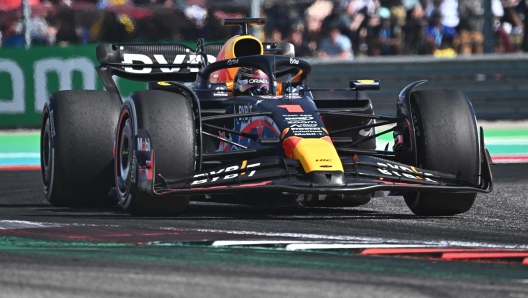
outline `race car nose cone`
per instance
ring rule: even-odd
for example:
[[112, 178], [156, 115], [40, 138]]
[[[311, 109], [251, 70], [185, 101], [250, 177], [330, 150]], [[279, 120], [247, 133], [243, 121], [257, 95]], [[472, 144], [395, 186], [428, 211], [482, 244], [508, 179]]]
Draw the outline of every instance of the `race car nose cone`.
[[315, 171], [307, 174], [309, 180], [313, 186], [346, 186], [345, 180], [345, 176], [343, 172], [339, 171]]

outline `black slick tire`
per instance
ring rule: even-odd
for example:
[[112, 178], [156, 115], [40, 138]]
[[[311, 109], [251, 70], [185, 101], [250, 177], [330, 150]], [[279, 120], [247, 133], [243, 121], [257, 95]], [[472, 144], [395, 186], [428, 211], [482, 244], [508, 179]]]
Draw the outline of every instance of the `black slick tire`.
[[183, 212], [189, 203], [189, 196], [165, 197], [156, 197], [138, 189], [137, 181], [130, 180], [130, 173], [137, 173], [137, 169], [128, 162], [128, 155], [137, 149], [137, 143], [134, 136], [138, 133], [134, 130], [147, 130], [154, 153], [155, 183], [162, 183], [162, 178], [169, 179], [193, 174], [195, 165], [196, 136], [194, 115], [190, 99], [179, 94], [156, 90], [135, 91], [125, 101], [121, 110], [116, 137], [115, 157], [116, 156], [115, 176], [118, 199], [121, 206], [131, 214], [139, 216], [175, 216]]
[[[417, 158], [419, 167], [426, 169], [458, 175], [460, 180], [474, 184], [478, 184], [480, 171], [480, 157], [478, 135], [475, 115], [471, 103], [461, 91], [445, 89], [416, 91], [411, 94], [411, 104], [417, 144]], [[435, 216], [448, 216], [467, 212], [472, 206], [476, 198], [476, 193], [435, 193], [423, 192], [421, 193], [408, 193], [404, 195], [405, 201], [412, 212], [418, 215]]]
[[119, 104], [111, 98], [109, 93], [105, 91], [87, 90], [81, 91], [61, 91], [53, 93], [44, 107], [41, 131], [41, 172], [45, 196], [52, 205], [58, 207], [68, 207], [83, 206], [90, 207], [115, 205], [117, 201], [107, 195], [114, 185], [113, 174], [113, 157], [112, 153], [113, 137], [119, 114]]

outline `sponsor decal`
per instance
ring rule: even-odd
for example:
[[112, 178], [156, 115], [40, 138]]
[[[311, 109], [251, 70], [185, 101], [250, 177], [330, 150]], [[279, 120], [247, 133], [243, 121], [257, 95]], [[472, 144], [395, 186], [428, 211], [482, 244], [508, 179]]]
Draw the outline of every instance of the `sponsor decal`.
[[378, 168], [378, 171], [385, 175], [392, 176], [404, 177], [413, 179], [418, 180], [424, 180], [430, 182], [438, 183], [438, 182], [427, 177], [424, 176], [434, 176], [433, 174], [424, 172], [419, 172], [413, 167], [398, 165], [393, 164], [389, 163], [385, 163], [377, 162], [378, 165], [384, 167], [384, 169]]
[[228, 96], [228, 92], [224, 90], [228, 89], [227, 88], [222, 86], [218, 86], [214, 89], [217, 90], [217, 91], [213, 93], [213, 96], [216, 97], [226, 97]]
[[312, 115], [300, 115], [294, 114], [292, 115], [284, 115], [285, 119], [288, 123], [289, 124], [294, 123], [298, 123], [301, 121], [312, 121], [314, 120], [314, 116]]
[[160, 81], [159, 83], [158, 81], [158, 85], [163, 86], [170, 86], [172, 85], [168, 82], [164, 81]]
[[319, 127], [319, 124], [315, 120], [314, 116], [310, 115], [285, 115], [284, 120], [291, 127], [289, 128], [310, 127]]
[[149, 138], [145, 138], [139, 137], [137, 139], [137, 147], [139, 151], [151, 151], [151, 143]]
[[307, 137], [310, 136], [325, 136], [325, 134], [321, 129], [320, 127], [315, 127], [313, 128], [293, 128], [291, 129], [294, 135], [297, 136]]
[[[142, 67], [141, 69], [141, 64], [155, 64], [154, 62], [161, 65], [180, 65], [185, 63], [188, 66], [184, 69], [187, 69], [191, 72], [198, 72], [199, 70], [198, 66], [203, 64], [201, 55], [191, 54], [182, 54], [176, 55], [172, 63], [167, 62], [166, 58], [160, 54], [156, 54], [152, 55], [154, 60], [147, 55], [141, 54], [123, 54], [123, 59], [122, 64], [133, 64], [135, 67], [124, 67], [124, 71], [132, 73], [152, 73], [152, 67]], [[178, 72], [181, 71], [181, 67], [175, 67], [171, 68], [167, 67], [160, 67], [160, 71], [166, 73]], [[212, 62], [216, 61], [216, 57], [209, 55], [207, 55], [208, 61]], [[184, 61], [187, 59], [186, 63]]]
[[287, 115], [283, 115], [285, 121], [289, 126], [291, 130], [295, 136], [301, 136], [305, 137], [308, 136], [324, 136], [326, 135], [313, 115], [305, 114], [289, 114]]
[[[195, 180], [197, 178], [207, 177], [205, 179], [201, 179], [193, 181], [190, 185], [196, 185], [211, 182], [215, 182], [221, 180], [226, 180], [233, 179], [239, 176], [239, 173], [228, 173], [231, 172], [237, 171], [242, 168], [235, 164], [235, 166], [231, 166], [215, 171], [211, 171], [207, 173], [203, 173], [194, 175]], [[255, 164], [250, 164], [241, 169], [248, 169], [249, 172], [248, 177], [253, 176], [256, 172], [256, 170], [249, 170], [251, 168], [256, 167], [260, 165], [260, 163], [253, 163]], [[220, 174], [226, 174], [224, 175], [217, 176], [209, 179], [207, 176], [219, 175]]]
[[293, 102], [290, 100], [294, 99], [298, 99], [302, 98], [302, 97], [296, 94], [292, 93], [287, 93], [282, 97], [283, 101], [284, 99], [289, 101], [286, 102]]
[[[252, 106], [250, 105], [237, 105], [239, 106], [235, 106], [235, 109], [236, 113], [240, 114], [251, 113], [252, 111]], [[245, 117], [241, 118], [235, 118], [235, 124], [236, 126], [236, 122], [245, 122], [245, 123], [249, 122], [251, 118], [249, 117]], [[237, 107], [239, 108], [236, 108]]]
[[229, 59], [231, 60], [227, 60], [227, 65], [235, 65], [239, 63], [239, 59]]
[[298, 65], [299, 64], [299, 60], [298, 59], [290, 58], [290, 64], [294, 65]]
[[247, 80], [249, 84], [268, 84], [268, 80], [266, 79], [251, 79]]
[[270, 99], [279, 99], [283, 98], [281, 96], [265, 95], [258, 95], [259, 98]]

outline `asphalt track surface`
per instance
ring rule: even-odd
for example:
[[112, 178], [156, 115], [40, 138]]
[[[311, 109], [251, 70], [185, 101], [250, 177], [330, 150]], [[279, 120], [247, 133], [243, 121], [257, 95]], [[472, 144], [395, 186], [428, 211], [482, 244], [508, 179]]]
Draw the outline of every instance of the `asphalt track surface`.
[[417, 217], [409, 211], [401, 197], [373, 199], [368, 205], [355, 208], [301, 208], [291, 207], [269, 208], [201, 203], [192, 203], [182, 216], [173, 218], [139, 218], [130, 216], [118, 207], [96, 209], [80, 208], [54, 208], [47, 203], [42, 193], [39, 173], [35, 171], [0, 171], [0, 297], [347, 297], [528, 297], [528, 264], [483, 261], [477, 262], [433, 260], [427, 258], [358, 255], [355, 250], [292, 251], [280, 246], [214, 246], [214, 241], [222, 240], [257, 241], [315, 241], [349, 243], [368, 243], [466, 245], [478, 247], [516, 247], [528, 250], [528, 164], [494, 165], [495, 190], [490, 195], [479, 195], [473, 208], [465, 214], [451, 217]]

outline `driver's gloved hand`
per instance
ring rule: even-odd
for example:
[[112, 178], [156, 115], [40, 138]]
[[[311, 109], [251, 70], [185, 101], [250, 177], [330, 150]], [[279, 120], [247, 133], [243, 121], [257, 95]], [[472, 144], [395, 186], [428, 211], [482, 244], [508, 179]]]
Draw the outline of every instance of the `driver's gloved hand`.
[[259, 89], [257, 87], [253, 87], [249, 89], [251, 95], [268, 95], [269, 93], [268, 89], [264, 87], [263, 87]]

